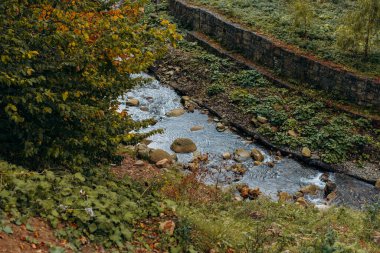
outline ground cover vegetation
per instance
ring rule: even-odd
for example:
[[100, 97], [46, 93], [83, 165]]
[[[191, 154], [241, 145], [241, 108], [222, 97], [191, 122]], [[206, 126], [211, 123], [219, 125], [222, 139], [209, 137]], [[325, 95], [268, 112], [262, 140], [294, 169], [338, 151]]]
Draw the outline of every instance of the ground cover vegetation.
[[249, 26], [254, 30], [298, 47], [323, 59], [338, 63], [354, 71], [363, 73], [372, 76], [378, 77], [380, 72], [380, 3], [376, 0], [328, 0], [324, 1], [274, 0], [270, 1], [260, 0], [240, 0], [236, 1], [224, 0], [192, 0], [190, 2], [208, 7], [227, 16], [235, 21]]
[[[240, 68], [230, 61], [208, 53], [193, 43], [182, 42], [174, 57], [167, 56], [168, 62], [181, 67], [187, 77], [199, 84], [198, 88], [204, 96], [221, 101], [227, 100], [238, 107], [241, 113], [252, 119], [251, 123], [259, 133], [276, 145], [294, 150], [300, 150], [304, 147], [308, 147], [316, 156], [326, 163], [339, 164], [349, 161], [356, 161], [358, 165], [365, 161], [373, 162], [377, 164], [379, 160], [380, 142], [380, 132], [378, 128], [374, 127], [369, 120], [336, 110], [315, 98], [302, 96], [291, 90], [279, 87], [271, 83], [255, 70], [248, 70]], [[203, 70], [197, 72], [196, 68]]]
[[337, 207], [322, 211], [312, 207], [305, 207], [280, 201], [276, 203], [265, 197], [260, 197], [252, 201], [240, 201], [234, 200], [234, 188], [219, 189], [212, 185], [206, 186], [198, 181], [202, 173], [198, 170], [186, 175], [179, 173], [174, 168], [159, 178], [155, 179], [155, 188], [165, 196], [170, 198], [176, 203], [175, 208], [178, 216], [177, 233], [182, 235], [182, 245], [191, 245], [201, 252], [208, 252], [212, 249], [218, 252], [283, 252], [287, 250], [291, 252], [378, 252], [378, 247], [373, 240], [373, 233], [379, 228], [380, 220], [379, 206], [375, 204], [362, 211], [353, 210], [349, 208]]

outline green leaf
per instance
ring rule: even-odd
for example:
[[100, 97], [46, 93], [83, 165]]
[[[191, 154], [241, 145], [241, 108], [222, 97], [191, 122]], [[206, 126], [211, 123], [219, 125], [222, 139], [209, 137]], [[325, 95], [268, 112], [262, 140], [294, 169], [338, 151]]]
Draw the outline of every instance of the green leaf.
[[79, 172], [74, 174], [74, 178], [78, 179], [80, 182], [84, 182], [85, 180], [84, 176], [80, 173]]
[[53, 246], [53, 248], [52, 246], [49, 250], [49, 253], [64, 253], [66, 252], [65, 249], [64, 249], [60, 247]]
[[89, 225], [89, 229], [90, 233], [92, 233], [96, 231], [97, 229], [97, 227], [95, 223], [93, 223]]
[[7, 234], [13, 234], [13, 231], [11, 227], [9, 226], [5, 226], [3, 229], [3, 231]]
[[28, 223], [27, 225], [26, 223], [26, 229], [31, 232], [34, 232], [34, 228]]

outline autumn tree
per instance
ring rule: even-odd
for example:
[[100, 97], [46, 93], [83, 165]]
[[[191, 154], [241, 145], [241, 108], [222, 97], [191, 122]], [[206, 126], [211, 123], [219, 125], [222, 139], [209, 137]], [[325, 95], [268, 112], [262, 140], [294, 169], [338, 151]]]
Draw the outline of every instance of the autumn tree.
[[146, 70], [156, 59], [164, 54], [169, 41], [174, 43], [178, 37], [172, 24], [165, 20], [153, 26], [147, 23], [144, 17], [144, 6], [142, 1], [121, 1], [115, 9], [115, 1], [89, 0], [2, 0], [0, 6], [0, 158], [32, 168], [58, 167], [79, 169], [82, 167], [107, 161], [113, 158], [117, 146], [123, 139], [134, 140], [128, 132], [145, 124], [134, 122], [124, 113], [119, 114], [116, 110], [118, 105], [117, 98], [136, 83], [128, 75]]
[[345, 50], [351, 50], [355, 52], [364, 52], [364, 56], [367, 58], [369, 54], [372, 44], [379, 43], [380, 29], [380, 0], [358, 0], [355, 8], [346, 15], [343, 19], [343, 24], [338, 28], [337, 33], [337, 43], [339, 47]]

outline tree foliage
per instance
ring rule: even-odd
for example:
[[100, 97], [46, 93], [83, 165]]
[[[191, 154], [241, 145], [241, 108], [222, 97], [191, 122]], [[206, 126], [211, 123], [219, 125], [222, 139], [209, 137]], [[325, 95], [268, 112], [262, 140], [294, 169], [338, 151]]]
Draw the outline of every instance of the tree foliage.
[[350, 12], [344, 17], [343, 21], [343, 25], [340, 26], [337, 31], [337, 43], [342, 49], [355, 51], [356, 52], [364, 52], [365, 57], [367, 57], [370, 51], [372, 45], [376, 43], [380, 43], [380, 1], [376, 0], [358, 0], [357, 4], [357, 8]]
[[0, 4], [0, 140], [0, 156], [9, 161], [30, 167], [65, 166], [77, 167], [110, 159], [119, 143], [129, 131], [144, 124], [132, 122], [126, 113], [117, 113], [117, 98], [136, 83], [128, 74], [142, 72], [166, 51], [167, 42], [175, 43], [178, 37], [172, 24], [165, 20], [154, 26], [149, 25], [144, 17], [144, 3], [140, 1], [124, 1], [115, 8], [114, 1], [88, 0], [74, 1], [62, 0], [3, 0]]
[[313, 15], [313, 8], [311, 4], [308, 0], [294, 0], [291, 4], [292, 15], [293, 17], [295, 27], [301, 29], [303, 34], [301, 35], [306, 36], [308, 27], [310, 26], [312, 21]]

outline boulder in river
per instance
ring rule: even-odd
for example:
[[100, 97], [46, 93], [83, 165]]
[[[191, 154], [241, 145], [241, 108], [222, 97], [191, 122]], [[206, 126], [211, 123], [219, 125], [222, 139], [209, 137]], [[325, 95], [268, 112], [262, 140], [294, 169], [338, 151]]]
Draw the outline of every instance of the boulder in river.
[[222, 132], [225, 131], [226, 128], [224, 124], [220, 122], [219, 121], [216, 125], [216, 129], [218, 132]]
[[133, 98], [129, 98], [126, 102], [126, 105], [131, 106], [138, 106], [140, 103], [138, 99]]
[[329, 174], [327, 173], [323, 173], [319, 178], [321, 181], [326, 183], [329, 179]]
[[234, 159], [239, 162], [242, 162], [248, 160], [251, 156], [250, 152], [244, 149], [240, 148], [241, 149], [236, 149], [234, 153]]
[[264, 161], [264, 156], [261, 151], [255, 148], [253, 150], [252, 148], [251, 155], [255, 161], [259, 161], [260, 162]]
[[333, 181], [329, 180], [326, 183], [324, 190], [324, 196], [326, 197], [331, 193], [335, 191], [336, 191], [337, 186]]
[[327, 203], [328, 202], [330, 202], [334, 200], [337, 196], [336, 192], [335, 191], [330, 193], [326, 196]]
[[300, 206], [307, 207], [309, 205], [307, 201], [306, 201], [304, 197], [299, 197], [298, 199], [297, 197], [296, 203], [300, 205]]
[[199, 131], [204, 129], [204, 127], [202, 126], [196, 125], [198, 126], [194, 126], [189, 129], [192, 131]]
[[278, 192], [277, 197], [278, 195], [278, 201], [281, 202], [285, 202], [293, 200], [293, 198], [289, 193], [285, 192]]
[[190, 101], [190, 97], [188, 96], [182, 96], [181, 98], [181, 102], [184, 103], [188, 101]]
[[169, 117], [177, 117], [183, 115], [185, 112], [185, 110], [181, 108], [176, 108], [178, 109], [174, 109], [170, 111], [166, 114]]
[[303, 147], [301, 153], [303, 154], [301, 155], [307, 158], [310, 158], [311, 156], [311, 150], [309, 148], [305, 147]]
[[238, 192], [239, 190], [240, 196], [244, 199], [248, 199], [246, 198], [252, 199], [250, 200], [257, 199], [261, 194], [261, 192], [259, 188], [256, 188], [252, 189], [247, 186], [249, 185], [241, 185], [237, 186], [237, 188]]
[[172, 156], [167, 152], [161, 149], [154, 149], [149, 152], [149, 160], [150, 162], [155, 164], [160, 161], [164, 159], [168, 159], [169, 162], [172, 162]]
[[310, 185], [305, 186], [300, 189], [299, 191], [303, 193], [304, 194], [308, 194], [315, 195], [317, 192], [319, 188], [315, 185], [314, 184], [310, 184]]
[[197, 107], [197, 105], [195, 103], [188, 101], [184, 103], [184, 106], [186, 110], [190, 112], [194, 112]]
[[195, 144], [191, 139], [187, 138], [179, 138], [175, 140], [174, 141], [171, 145], [170, 149], [177, 153], [189, 153], [193, 152], [197, 150], [197, 148]]
[[232, 172], [237, 173], [235, 174], [243, 175], [245, 174], [247, 170], [243, 164], [239, 163], [238, 163], [236, 164], [235, 164], [230, 168]]
[[226, 152], [222, 154], [223, 159], [227, 160], [231, 159], [231, 154], [228, 152]]

